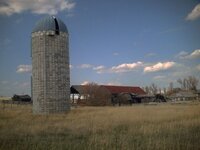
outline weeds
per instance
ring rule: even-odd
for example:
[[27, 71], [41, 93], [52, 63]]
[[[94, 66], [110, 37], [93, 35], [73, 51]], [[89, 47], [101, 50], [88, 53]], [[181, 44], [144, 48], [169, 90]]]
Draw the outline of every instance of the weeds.
[[65, 114], [44, 116], [46, 115], [33, 115], [30, 106], [14, 106], [11, 108], [8, 106], [0, 110], [0, 149], [4, 150], [15, 149], [25, 150], [44, 149], [52, 150], [56, 149], [73, 150], [120, 150], [169, 150], [196, 150], [200, 149], [199, 141], [200, 137], [200, 105], [176, 105], [164, 104], [166, 105], [148, 106], [144, 105], [117, 107], [82, 107], [74, 109]]

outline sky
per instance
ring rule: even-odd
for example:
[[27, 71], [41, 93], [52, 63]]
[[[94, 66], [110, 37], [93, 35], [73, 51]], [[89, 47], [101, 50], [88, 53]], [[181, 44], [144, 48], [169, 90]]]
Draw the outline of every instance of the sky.
[[147, 86], [153, 83], [161, 88], [168, 87], [170, 82], [174, 82], [174, 86], [178, 86], [177, 79], [189, 76], [194, 76], [200, 80], [200, 0], [100, 0], [1, 0], [0, 5], [0, 96], [11, 96], [14, 94], [31, 94], [31, 87], [30, 80], [31, 74], [31, 59], [30, 55], [31, 49], [31, 33], [37, 21], [49, 15], [54, 15], [62, 20], [66, 25], [69, 31], [70, 41], [69, 49], [70, 51], [70, 79], [71, 85], [84, 84], [91, 82], [107, 85], [139, 86], [142, 87]]

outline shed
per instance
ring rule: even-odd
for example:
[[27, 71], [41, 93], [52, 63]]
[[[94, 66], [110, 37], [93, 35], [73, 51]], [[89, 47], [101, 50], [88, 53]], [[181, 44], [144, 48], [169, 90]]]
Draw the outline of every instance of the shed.
[[31, 102], [31, 97], [28, 95], [15, 95], [17, 94], [13, 95], [12, 99], [13, 101], [24, 102]]
[[192, 91], [178, 91], [180, 92], [174, 93], [171, 95], [170, 96], [171, 99], [175, 101], [179, 100], [178, 101], [192, 100], [196, 100], [197, 99], [197, 95]]

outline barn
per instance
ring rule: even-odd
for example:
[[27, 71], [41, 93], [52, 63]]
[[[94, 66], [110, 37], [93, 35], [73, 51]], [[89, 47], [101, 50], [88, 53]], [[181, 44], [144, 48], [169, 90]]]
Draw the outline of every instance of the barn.
[[198, 98], [197, 92], [196, 94], [194, 91], [187, 91], [181, 90], [181, 91], [174, 93], [169, 96], [171, 100], [172, 99], [174, 101], [187, 101], [199, 99]]
[[31, 102], [31, 97], [28, 95], [15, 95], [17, 94], [13, 95], [12, 99], [13, 101], [24, 102]]
[[87, 101], [88, 102], [94, 101], [96, 105], [110, 105], [117, 104], [121, 105], [122, 104], [137, 103], [141, 103], [141, 100], [144, 95], [146, 95], [146, 94], [143, 89], [139, 88], [141, 87], [123, 86], [103, 85], [98, 85], [94, 84], [92, 85], [75, 85], [71, 86], [71, 93], [72, 103], [85, 104], [87, 105]]

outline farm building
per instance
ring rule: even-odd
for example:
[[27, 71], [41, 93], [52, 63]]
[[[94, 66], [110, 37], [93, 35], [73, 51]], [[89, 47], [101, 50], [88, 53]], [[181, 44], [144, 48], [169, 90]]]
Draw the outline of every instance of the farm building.
[[174, 101], [183, 101], [192, 100], [196, 100], [198, 97], [196, 93], [192, 91], [182, 91], [184, 90], [177, 92], [172, 94], [169, 96], [171, 100], [172, 99]]
[[195, 93], [197, 97], [198, 100], [200, 100], [200, 90], [197, 90]]
[[13, 101], [24, 102], [31, 102], [31, 97], [28, 95], [15, 95], [17, 94], [13, 95], [12, 99]]
[[141, 103], [143, 98], [147, 98], [146, 95], [146, 93], [139, 87], [123, 86], [119, 86], [101, 85], [73, 85], [72, 87], [71, 85], [72, 103], [85, 104], [87, 105], [87, 101], [89, 104], [92, 100], [94, 103], [94, 105], [105, 105], [120, 104], [118, 105], [124, 104], [137, 103]]

